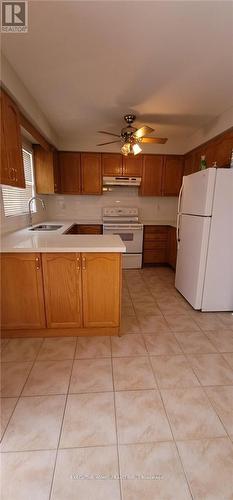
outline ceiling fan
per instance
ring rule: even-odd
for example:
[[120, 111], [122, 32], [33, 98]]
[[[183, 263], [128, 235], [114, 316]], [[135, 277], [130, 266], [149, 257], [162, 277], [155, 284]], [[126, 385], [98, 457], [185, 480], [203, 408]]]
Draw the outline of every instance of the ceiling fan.
[[130, 153], [136, 155], [142, 151], [140, 144], [145, 143], [152, 143], [163, 144], [167, 142], [167, 138], [147, 137], [147, 135], [152, 133], [155, 130], [148, 126], [143, 126], [138, 129], [132, 126], [132, 125], [136, 118], [136, 116], [132, 114], [128, 114], [123, 117], [127, 124], [127, 126], [122, 128], [120, 134], [116, 134], [104, 131], [98, 131], [98, 133], [106, 134], [111, 136], [118, 137], [118, 140], [116, 140], [99, 144], [96, 146], [101, 146], [114, 143], [122, 142], [121, 153], [126, 156]]

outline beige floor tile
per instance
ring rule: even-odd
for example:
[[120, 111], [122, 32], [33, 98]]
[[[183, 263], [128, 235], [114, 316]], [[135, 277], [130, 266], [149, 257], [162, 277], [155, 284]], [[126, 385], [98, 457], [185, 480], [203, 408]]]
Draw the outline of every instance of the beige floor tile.
[[170, 329], [167, 323], [162, 316], [158, 316], [154, 315], [155, 316], [148, 316], [150, 315], [142, 317], [139, 318], [139, 322], [142, 334], [143, 333], [156, 333], [160, 334], [165, 333], [170, 333]]
[[139, 391], [130, 391], [116, 392], [116, 411], [119, 443], [123, 444], [136, 443], [143, 443], [157, 441], [167, 441], [172, 439], [170, 428], [164, 410], [161, 399], [157, 390], [141, 390]]
[[2, 362], [25, 361], [34, 361], [42, 343], [42, 339], [38, 338], [32, 339], [21, 338], [17, 339], [11, 339], [5, 347], [2, 356]]
[[212, 439], [196, 441], [182, 442], [178, 443], [179, 452], [186, 472], [193, 496], [197, 500], [231, 500], [233, 497], [233, 446], [228, 438], [221, 438], [219, 439]]
[[233, 369], [233, 353], [223, 353], [222, 355], [227, 362], [229, 366]]
[[58, 361], [68, 359], [73, 359], [76, 345], [76, 337], [58, 337], [56, 338], [49, 338], [45, 339], [41, 347], [37, 360], [41, 360], [45, 361], [53, 360]]
[[207, 387], [206, 392], [208, 396], [218, 415], [226, 429], [227, 433], [233, 437], [233, 386], [222, 386], [220, 387]]
[[[51, 499], [56, 500], [120, 500], [120, 495], [119, 480], [110, 479], [119, 475], [118, 467], [117, 452], [116, 447], [112, 446], [106, 447], [99, 447], [79, 448], [64, 450], [59, 450], [58, 455], [52, 492]], [[98, 479], [98, 476], [103, 477], [103, 479]]]
[[120, 445], [119, 449], [121, 475], [128, 477], [123, 482], [122, 487], [124, 500], [175, 500], [173, 499], [186, 500], [191, 499], [188, 487], [177, 452], [175, 444], [171, 442], [165, 442], [161, 443]]
[[134, 317], [136, 317], [135, 312], [135, 311], [132, 305], [122, 305], [121, 312], [121, 318], [130, 317], [136, 318]]
[[60, 445], [61, 448], [91, 446], [98, 446], [116, 443], [116, 434], [113, 393], [109, 393], [94, 393], [74, 395], [69, 395], [64, 420]]
[[71, 372], [72, 364], [72, 360], [65, 360], [63, 361], [39, 361], [35, 363], [23, 391], [23, 396], [28, 396], [60, 394], [65, 394], [67, 393], [70, 376]]
[[73, 367], [71, 380], [69, 392], [72, 393], [98, 392], [103, 391], [113, 391], [112, 371], [111, 358], [100, 358], [96, 359], [84, 359], [76, 360]]
[[144, 337], [147, 349], [150, 355], [176, 354], [178, 354], [182, 353], [182, 352], [173, 334], [163, 333], [155, 333], [153, 334], [145, 334]]
[[138, 318], [143, 318], [146, 316], [158, 316], [162, 317], [162, 314], [158, 306], [154, 303], [153, 304], [151, 303], [148, 304], [147, 302], [139, 302], [134, 305], [135, 310]]
[[175, 439], [179, 440], [188, 439], [195, 439], [221, 436], [225, 435], [224, 429], [218, 417], [212, 408], [202, 388], [196, 388], [193, 388], [166, 390], [161, 391], [166, 410], [170, 421]]
[[201, 384], [206, 386], [211, 385], [233, 385], [233, 370], [229, 366], [221, 355], [221, 354], [194, 354], [192, 355], [187, 355], [193, 369]]
[[2, 479], [1, 500], [28, 500], [33, 498], [35, 500], [48, 500], [52, 479], [55, 460], [55, 451], [27, 451], [29, 452], [6, 453], [2, 454]]
[[189, 332], [199, 331], [200, 329], [196, 322], [193, 320], [190, 314], [171, 314], [167, 313], [163, 315], [165, 316], [165, 318], [169, 325], [170, 329], [174, 332], [182, 332], [191, 331]]
[[213, 353], [218, 352], [213, 344], [207, 337], [204, 333], [200, 332], [182, 332], [180, 333], [176, 333], [175, 336], [179, 343], [184, 353]]
[[1, 368], [1, 373], [2, 377], [1, 384], [1, 396], [11, 397], [19, 396], [21, 392], [26, 381], [30, 371], [33, 364], [32, 362], [17, 362], [13, 363], [2, 363]]
[[125, 357], [123, 358], [113, 358], [113, 364], [114, 384], [115, 390], [121, 391], [122, 390], [149, 389], [152, 389], [156, 387], [154, 376], [152, 371], [148, 357]]
[[110, 357], [111, 355], [110, 337], [99, 336], [101, 337], [79, 337], [78, 340], [77, 347], [75, 355], [75, 358], [83, 359], [94, 358], [106, 357]]
[[167, 296], [165, 295], [164, 294], [164, 298], [158, 296], [156, 301], [161, 311], [165, 314], [186, 314], [187, 310], [187, 307], [185, 303], [175, 297], [171, 296], [169, 297], [170, 294], [168, 292]]
[[217, 315], [219, 314], [214, 313], [210, 313], [194, 312], [193, 315], [194, 320], [195, 320], [198, 325], [203, 331], [207, 331], [216, 330], [220, 328], [223, 328], [223, 323], [221, 320], [220, 316]]
[[112, 357], [135, 356], [139, 356], [147, 354], [143, 338], [141, 334], [130, 335], [125, 335], [121, 337], [111, 337], [112, 347]]
[[18, 398], [1, 398], [0, 403], [0, 412], [1, 420], [0, 439], [1, 439], [8, 423], [16, 405]]
[[161, 388], [183, 388], [188, 387], [199, 386], [199, 383], [193, 371], [188, 364], [185, 356], [181, 355], [169, 355], [165, 356], [157, 356], [151, 357], [151, 361], [158, 385]]
[[222, 322], [226, 328], [231, 328], [233, 331], [233, 313], [229, 312], [224, 312], [226, 313], [218, 313], [219, 317], [220, 317]]
[[233, 330], [221, 330], [223, 329], [211, 332], [210, 331], [207, 335], [211, 342], [215, 345], [219, 352], [233, 352]]
[[19, 451], [49, 449], [54, 449], [57, 447], [62, 418], [65, 402], [65, 396], [57, 395], [59, 396], [26, 397], [20, 398], [3, 438], [2, 447], [2, 451]]
[[150, 304], [153, 306], [155, 303], [153, 296], [148, 292], [144, 293], [137, 294], [133, 294], [131, 291], [131, 296], [133, 303], [134, 307], [137, 305], [141, 303], [145, 303]]
[[121, 334], [130, 334], [128, 333], [135, 334], [140, 333], [140, 330], [139, 323], [136, 317], [129, 317], [129, 316], [121, 319], [121, 323], [120, 330]]

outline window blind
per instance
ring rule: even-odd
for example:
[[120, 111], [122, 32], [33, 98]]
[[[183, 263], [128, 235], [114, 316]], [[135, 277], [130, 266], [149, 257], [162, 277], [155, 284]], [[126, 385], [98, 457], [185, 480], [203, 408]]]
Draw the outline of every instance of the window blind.
[[[23, 148], [22, 150], [23, 154], [23, 159], [25, 178], [26, 189], [7, 186], [2, 187], [2, 192], [5, 216], [13, 216], [22, 215], [28, 212], [28, 202], [31, 197], [35, 195], [35, 190], [33, 168], [33, 157], [31, 152]], [[34, 200], [32, 206], [32, 211], [36, 213], [36, 205]]]

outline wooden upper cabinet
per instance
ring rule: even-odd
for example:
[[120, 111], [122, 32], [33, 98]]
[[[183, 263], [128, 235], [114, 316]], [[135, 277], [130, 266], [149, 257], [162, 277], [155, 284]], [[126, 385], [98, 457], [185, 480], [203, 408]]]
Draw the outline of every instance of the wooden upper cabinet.
[[216, 139], [215, 146], [214, 161], [216, 161], [218, 167], [225, 167], [230, 165], [231, 154], [233, 149], [233, 131], [232, 131], [225, 134], [217, 140]]
[[120, 296], [119, 291], [121, 288], [121, 255], [116, 253], [82, 253], [82, 275], [83, 297], [83, 321], [84, 327], [118, 327], [120, 322]]
[[185, 155], [184, 160], [184, 175], [188, 175], [193, 173], [195, 170], [195, 155], [193, 153]]
[[122, 175], [128, 177], [141, 177], [142, 173], [142, 157], [140, 154], [137, 156], [132, 155], [124, 156], [122, 158], [123, 163], [122, 170]]
[[66, 152], [58, 151], [58, 162], [60, 174], [60, 189], [61, 193], [68, 194], [81, 194], [81, 187], [80, 164], [80, 153], [72, 152]]
[[103, 176], [121, 176], [122, 174], [122, 155], [120, 154], [111, 153], [107, 154], [108, 153], [105, 153], [101, 155]]
[[163, 161], [163, 155], [143, 155], [142, 179], [141, 186], [139, 192], [140, 195], [145, 196], [161, 196], [162, 190]]
[[33, 146], [34, 154], [35, 177], [36, 183], [36, 192], [39, 194], [50, 194], [55, 192], [55, 152], [46, 150], [41, 146], [37, 144]]
[[80, 254], [72, 253], [44, 253], [42, 256], [44, 282], [45, 304], [47, 323], [48, 328], [80, 327], [82, 324], [82, 314], [81, 271], [81, 261]]
[[101, 153], [81, 153], [81, 190], [82, 194], [91, 195], [102, 195], [102, 176], [101, 157]]
[[1, 91], [1, 140], [2, 144], [1, 149], [1, 177], [0, 182], [3, 184], [10, 185], [16, 187], [25, 188], [25, 181], [23, 160], [22, 151], [22, 142], [20, 126], [19, 110], [16, 105], [8, 95], [3, 91]]
[[1, 297], [2, 327], [5, 329], [27, 329], [32, 328], [37, 329], [45, 327], [45, 318], [43, 288], [41, 262], [41, 257], [39, 253], [11, 253], [11, 254], [1, 254], [2, 274], [2, 280], [1, 284], [2, 290]]
[[162, 192], [163, 196], [178, 196], [180, 188], [182, 183], [183, 173], [183, 156], [167, 155], [164, 160], [163, 175], [163, 181]]

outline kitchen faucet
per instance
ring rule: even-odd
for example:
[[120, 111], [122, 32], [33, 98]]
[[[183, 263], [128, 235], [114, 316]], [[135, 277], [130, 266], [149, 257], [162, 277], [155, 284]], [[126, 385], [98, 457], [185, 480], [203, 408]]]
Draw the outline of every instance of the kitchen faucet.
[[44, 202], [41, 198], [37, 196], [32, 196], [34, 197], [31, 197], [28, 203], [29, 215], [29, 225], [32, 226], [32, 216], [31, 205], [32, 201], [37, 200], [38, 200], [42, 203], [41, 204], [44, 211], [46, 207], [45, 208], [45, 204]]

